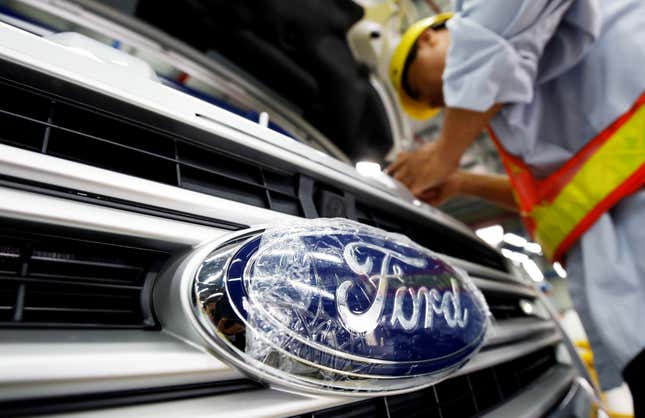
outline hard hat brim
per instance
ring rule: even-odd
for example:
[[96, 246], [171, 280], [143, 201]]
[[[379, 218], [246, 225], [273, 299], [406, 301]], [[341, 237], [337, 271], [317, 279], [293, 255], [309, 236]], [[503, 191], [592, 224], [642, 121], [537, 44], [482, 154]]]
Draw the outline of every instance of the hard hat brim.
[[411, 99], [405, 92], [398, 92], [399, 99], [401, 106], [406, 114], [412, 118], [418, 120], [426, 120], [435, 117], [441, 110], [441, 108], [433, 107], [423, 103], [416, 100]]

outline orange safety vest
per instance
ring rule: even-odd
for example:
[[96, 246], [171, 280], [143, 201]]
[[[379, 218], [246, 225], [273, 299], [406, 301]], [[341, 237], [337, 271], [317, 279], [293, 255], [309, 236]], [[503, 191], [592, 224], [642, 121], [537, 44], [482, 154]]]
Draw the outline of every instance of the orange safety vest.
[[540, 180], [535, 178], [526, 164], [519, 158], [508, 153], [490, 128], [490, 134], [499, 151], [503, 163], [511, 181], [524, 223], [531, 235], [542, 247], [544, 254], [553, 261], [560, 261], [566, 252], [599, 217], [626, 196], [636, 191], [645, 184], [645, 93], [629, 110], [588, 143], [559, 169], [548, 177]]

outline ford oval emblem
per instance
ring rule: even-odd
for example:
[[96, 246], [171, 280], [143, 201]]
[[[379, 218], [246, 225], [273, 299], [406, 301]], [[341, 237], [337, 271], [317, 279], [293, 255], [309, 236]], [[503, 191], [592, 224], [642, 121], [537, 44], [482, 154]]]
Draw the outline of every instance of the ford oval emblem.
[[317, 392], [396, 393], [433, 384], [465, 364], [482, 345], [489, 325], [488, 309], [482, 296], [465, 273], [449, 265], [445, 259], [404, 237], [343, 219], [319, 219], [245, 232], [216, 245], [196, 267], [190, 292], [194, 313], [203, 333], [219, 353], [250, 374], [273, 383]]

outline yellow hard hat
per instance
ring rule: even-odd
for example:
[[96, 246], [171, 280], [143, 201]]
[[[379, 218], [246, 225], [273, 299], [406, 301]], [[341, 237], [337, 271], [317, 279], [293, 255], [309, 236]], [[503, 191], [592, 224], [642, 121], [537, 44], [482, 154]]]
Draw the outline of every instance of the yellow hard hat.
[[421, 34], [429, 28], [434, 28], [442, 25], [454, 15], [453, 13], [442, 13], [416, 22], [408, 28], [403, 35], [390, 60], [389, 74], [391, 82], [398, 94], [399, 99], [403, 109], [409, 116], [415, 119], [428, 119], [436, 115], [441, 110], [438, 108], [432, 108], [429, 104], [418, 101], [409, 96], [404, 90], [402, 80], [405, 65], [409, 54], [412, 48]]

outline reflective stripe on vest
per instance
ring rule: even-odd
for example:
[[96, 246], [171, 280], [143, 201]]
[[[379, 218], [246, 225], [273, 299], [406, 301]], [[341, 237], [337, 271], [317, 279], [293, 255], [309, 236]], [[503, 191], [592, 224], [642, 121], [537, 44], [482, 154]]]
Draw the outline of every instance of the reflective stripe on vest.
[[580, 151], [552, 175], [542, 180], [535, 179], [524, 162], [506, 151], [491, 129], [491, 136], [497, 146], [511, 181], [524, 223], [535, 240], [542, 246], [544, 254], [552, 260], [561, 260], [564, 254], [599, 217], [626, 196], [641, 188], [645, 183], [645, 93], [637, 101], [631, 109], [583, 147]]

